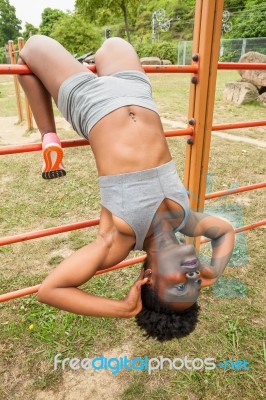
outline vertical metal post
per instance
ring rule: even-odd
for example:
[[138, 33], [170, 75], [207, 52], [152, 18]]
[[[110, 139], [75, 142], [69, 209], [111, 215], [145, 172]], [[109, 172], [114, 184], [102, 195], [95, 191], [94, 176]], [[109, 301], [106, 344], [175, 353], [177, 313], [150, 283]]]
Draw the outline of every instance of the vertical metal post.
[[[211, 131], [214, 105], [217, 69], [217, 65], [219, 57], [219, 49], [222, 25], [223, 4], [223, 0], [197, 0], [196, 5], [193, 45], [193, 54], [199, 54], [199, 72], [197, 77], [193, 77], [193, 84], [191, 82], [188, 118], [193, 118], [195, 122], [193, 144], [187, 144], [184, 180], [185, 185], [189, 192], [191, 209], [197, 211], [203, 211], [205, 195], [211, 137]], [[196, 246], [199, 247], [199, 240], [196, 240]]]
[[186, 65], [186, 59], [187, 45], [187, 41], [183, 41], [183, 60], [182, 64], [185, 65]]
[[[20, 88], [17, 76], [15, 74], [13, 77], [15, 87], [16, 99], [17, 108], [18, 114], [18, 118], [19, 118], [18, 122], [22, 122], [23, 120], [23, 116], [21, 100], [20, 92]], [[10, 40], [8, 41], [8, 45], [10, 60], [11, 64], [16, 64], [16, 58], [15, 53], [14, 44], [12, 40]]]
[[153, 12], [152, 17], [152, 43], [155, 43], [156, 39], [156, 12]]
[[181, 42], [178, 42], [177, 57], [177, 65], [180, 65], [179, 57], [180, 53], [180, 46]]
[[245, 37], [242, 42], [241, 57], [246, 53], [246, 48], [247, 40]]
[[[29, 130], [32, 130], [33, 128], [33, 121], [32, 114], [28, 100], [26, 94], [25, 97], [25, 104], [26, 114], [27, 126]], [[23, 38], [21, 37], [19, 38], [18, 39], [18, 46], [19, 52], [23, 48], [25, 43]]]

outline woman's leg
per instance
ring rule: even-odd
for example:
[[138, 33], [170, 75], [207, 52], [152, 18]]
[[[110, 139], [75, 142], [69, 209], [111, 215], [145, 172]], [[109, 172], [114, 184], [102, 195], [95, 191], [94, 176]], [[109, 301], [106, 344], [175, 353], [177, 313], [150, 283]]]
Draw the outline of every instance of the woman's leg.
[[47, 179], [65, 175], [65, 171], [62, 163], [63, 151], [60, 145], [60, 141], [55, 134], [56, 130], [51, 97], [57, 102], [59, 88], [65, 79], [74, 74], [89, 70], [72, 57], [70, 53], [56, 41], [50, 38], [41, 35], [31, 36], [20, 53], [18, 64], [26, 64], [33, 73], [32, 75], [19, 75], [19, 81], [25, 92], [29, 101], [34, 117], [43, 139], [43, 150], [44, 164], [42, 176]]
[[144, 72], [138, 56], [135, 50], [132, 45], [123, 39], [118, 37], [114, 37], [106, 40], [101, 47], [95, 54], [95, 60], [97, 72], [98, 76], [102, 76], [111, 75], [117, 72], [128, 70], [136, 70]]

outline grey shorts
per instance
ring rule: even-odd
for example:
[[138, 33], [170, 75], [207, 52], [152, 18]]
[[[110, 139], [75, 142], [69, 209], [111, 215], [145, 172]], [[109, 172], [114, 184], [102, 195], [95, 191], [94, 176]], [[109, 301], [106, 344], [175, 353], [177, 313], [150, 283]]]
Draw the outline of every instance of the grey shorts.
[[[173, 161], [167, 163], [158, 167], [146, 170], [123, 174], [104, 176], [99, 177], [99, 182], [101, 198], [101, 204], [106, 208], [114, 215], [123, 219], [129, 224], [135, 233], [136, 237], [135, 250], [142, 250], [144, 241], [155, 216], [157, 209], [165, 198], [171, 199], [182, 206], [185, 216], [181, 224], [173, 230], [178, 231], [182, 229], [186, 223], [190, 211], [190, 207], [187, 192], [179, 177]], [[171, 218], [173, 214], [161, 216], [164, 218]]]
[[90, 132], [93, 127], [97, 122], [108, 114], [117, 109], [125, 106], [132, 105], [140, 106], [158, 112], [155, 104], [152, 98], [152, 91], [150, 82], [146, 74], [140, 71], [130, 70], [116, 73], [112, 75], [98, 77], [90, 71], [77, 73], [71, 76], [63, 82], [59, 89], [58, 98], [58, 108], [66, 119], [77, 133], [87, 139]]

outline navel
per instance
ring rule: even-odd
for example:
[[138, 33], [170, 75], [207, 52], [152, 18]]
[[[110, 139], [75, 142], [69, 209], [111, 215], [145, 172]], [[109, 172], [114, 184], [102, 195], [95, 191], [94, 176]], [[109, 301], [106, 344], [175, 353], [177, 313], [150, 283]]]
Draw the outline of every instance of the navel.
[[134, 112], [130, 111], [129, 110], [129, 115], [131, 119], [135, 122], [136, 122], [136, 116]]

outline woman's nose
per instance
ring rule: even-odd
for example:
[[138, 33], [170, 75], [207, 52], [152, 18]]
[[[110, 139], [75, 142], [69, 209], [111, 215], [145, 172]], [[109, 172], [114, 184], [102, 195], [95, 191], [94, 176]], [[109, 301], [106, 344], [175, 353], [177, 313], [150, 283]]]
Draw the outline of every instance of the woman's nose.
[[186, 274], [186, 277], [189, 279], [193, 280], [198, 279], [200, 275], [199, 271], [193, 271], [195, 272], [190, 272]]

